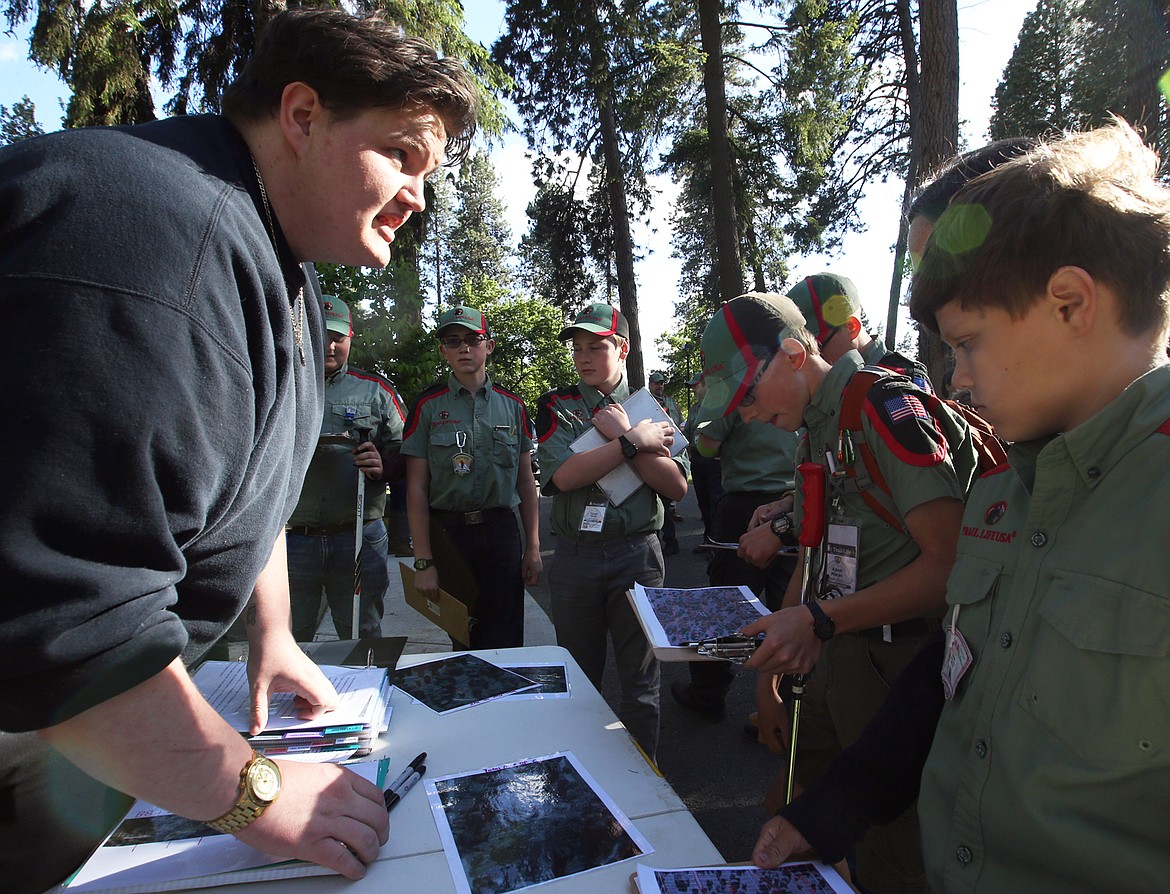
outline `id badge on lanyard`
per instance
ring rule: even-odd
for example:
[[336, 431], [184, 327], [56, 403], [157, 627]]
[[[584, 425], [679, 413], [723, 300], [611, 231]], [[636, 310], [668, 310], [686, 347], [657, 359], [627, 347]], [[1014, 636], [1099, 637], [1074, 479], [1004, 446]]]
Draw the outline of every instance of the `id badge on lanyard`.
[[820, 591], [822, 599], [833, 599], [856, 592], [858, 580], [859, 526], [848, 523], [843, 517], [827, 525], [824, 561]]
[[605, 495], [590, 498], [585, 507], [579, 528], [580, 532], [602, 533], [608, 505], [608, 501]]

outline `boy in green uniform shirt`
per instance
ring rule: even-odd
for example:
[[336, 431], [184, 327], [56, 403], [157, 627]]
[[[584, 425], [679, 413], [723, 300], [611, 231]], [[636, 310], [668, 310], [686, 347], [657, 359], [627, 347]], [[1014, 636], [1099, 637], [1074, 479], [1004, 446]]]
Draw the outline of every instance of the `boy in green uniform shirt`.
[[969, 497], [948, 590], [947, 635], [908, 668], [865, 737], [834, 764], [824, 782], [764, 826], [753, 859], [763, 867], [814, 844], [824, 857], [845, 845], [828, 829], [860, 829], [879, 818], [873, 808], [906, 802], [920, 789], [923, 849], [932, 890], [941, 894], [1164, 891], [1170, 874], [1170, 834], [1165, 820], [1170, 796], [1170, 649], [1167, 550], [1145, 531], [1170, 501], [1170, 371], [1166, 356], [1170, 283], [1170, 190], [1157, 180], [1157, 160], [1128, 126], [1118, 122], [1096, 131], [1066, 135], [1002, 165], [960, 190], [938, 222], [916, 274], [910, 312], [956, 350], [955, 387], [970, 389], [976, 407], [1011, 444], [1008, 464], [980, 478]]
[[[543, 493], [553, 496], [551, 520], [557, 546], [549, 576], [553, 620], [559, 643], [569, 652], [600, 691], [607, 650], [606, 635], [612, 638], [622, 693], [618, 715], [644, 751], [653, 759], [658, 741], [660, 668], [625, 594], [635, 581], [654, 588], [663, 585], [664, 562], [656, 531], [663, 525], [663, 499], [679, 500], [686, 494], [686, 456], [670, 457], [674, 433], [671, 423], [629, 419], [620, 403], [630, 395], [622, 364], [629, 350], [629, 326], [619, 310], [599, 302], [586, 308], [557, 337], [571, 341], [572, 360], [580, 377], [578, 383], [548, 392], [539, 398], [536, 425]], [[619, 505], [612, 505], [597, 481], [624, 463], [631, 463], [644, 483]], [[604, 436], [604, 444], [580, 453], [571, 450], [572, 442], [591, 429]]]
[[[801, 605], [800, 575], [793, 575], [781, 610], [744, 629], [745, 634], [767, 636], [747, 665], [768, 674], [807, 673], [817, 666], [806, 691], [796, 770], [802, 785], [818, 777], [834, 754], [854, 741], [883, 700], [890, 684], [938, 625], [965, 496], [978, 465], [967, 425], [906, 378], [894, 375], [879, 379], [867, 393], [861, 410], [861, 429], [852, 434], [858, 456], [867, 444], [904, 524], [898, 530], [882, 520], [863, 498], [854, 479], [842, 474], [851, 459], [839, 423], [846, 384], [865, 363], [856, 351], [848, 351], [832, 366], [822, 357], [798, 307], [786, 296], [752, 293], [723, 305], [701, 339], [708, 391], [702, 417], [716, 419], [737, 409], [745, 422], [761, 421], [789, 431], [808, 428], [796, 459], [827, 465], [826, 531], [811, 558], [817, 597]], [[916, 817], [910, 809], [894, 822], [873, 830], [857, 847], [858, 882], [877, 893], [925, 890]], [[760, 700], [760, 730], [771, 730], [781, 724]], [[798, 473], [796, 515], [792, 530], [799, 526], [802, 480]], [[827, 561], [829, 556], [852, 555], [852, 563]]]
[[[472, 618], [468, 643], [453, 642], [456, 648], [503, 648], [523, 646], [523, 586], [539, 584], [542, 567], [539, 537], [537, 493], [530, 457], [533, 447], [528, 416], [521, 398], [491, 380], [485, 365], [495, 346], [485, 316], [473, 307], [459, 306], [442, 312], [437, 331], [442, 353], [452, 371], [447, 381], [433, 384], [416, 399], [407, 421], [402, 448], [407, 464], [407, 506], [415, 558], [415, 587], [422, 595], [434, 598], [440, 587], [467, 604]], [[514, 510], [518, 504], [524, 531], [523, 546]]]

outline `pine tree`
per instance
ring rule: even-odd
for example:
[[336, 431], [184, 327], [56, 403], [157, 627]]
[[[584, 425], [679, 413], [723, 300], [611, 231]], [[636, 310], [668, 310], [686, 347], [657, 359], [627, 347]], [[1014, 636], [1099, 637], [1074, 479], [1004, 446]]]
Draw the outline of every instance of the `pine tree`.
[[1083, 27], [1074, 13], [1075, 4], [1070, 0], [1039, 0], [1035, 9], [1025, 17], [1014, 51], [1005, 68], [993, 100], [994, 111], [990, 123], [990, 135], [992, 140], [1020, 136], [1037, 136], [1066, 128], [1072, 123], [1070, 100], [1073, 74], [1082, 38], [1079, 33]]

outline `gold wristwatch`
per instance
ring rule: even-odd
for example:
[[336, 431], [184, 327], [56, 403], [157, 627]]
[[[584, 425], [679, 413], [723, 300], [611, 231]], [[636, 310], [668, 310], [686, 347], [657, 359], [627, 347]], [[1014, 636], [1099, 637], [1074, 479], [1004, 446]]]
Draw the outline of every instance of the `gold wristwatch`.
[[205, 824], [217, 831], [229, 834], [235, 834], [260, 817], [277, 798], [281, 789], [281, 776], [279, 768], [273, 761], [253, 751], [252, 756], [240, 772], [239, 794], [232, 809], [222, 816]]

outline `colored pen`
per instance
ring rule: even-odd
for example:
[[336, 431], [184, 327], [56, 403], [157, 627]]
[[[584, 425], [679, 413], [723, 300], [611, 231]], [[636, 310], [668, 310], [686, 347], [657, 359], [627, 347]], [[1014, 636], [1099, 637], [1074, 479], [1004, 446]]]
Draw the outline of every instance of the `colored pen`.
[[393, 781], [386, 790], [385, 795], [388, 798], [391, 792], [396, 791], [401, 784], [426, 760], [427, 752], [422, 752], [412, 760], [404, 770]]
[[386, 792], [384, 799], [387, 811], [388, 812], [400, 801], [419, 780], [425, 773], [426, 769], [426, 765], [420, 765], [415, 772], [411, 774], [401, 786], [396, 790]]

